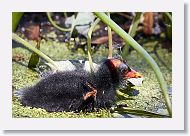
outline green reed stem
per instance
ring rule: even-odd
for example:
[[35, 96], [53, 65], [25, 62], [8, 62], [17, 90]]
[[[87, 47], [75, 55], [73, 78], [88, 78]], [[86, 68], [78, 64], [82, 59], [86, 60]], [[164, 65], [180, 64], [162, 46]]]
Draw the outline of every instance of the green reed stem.
[[56, 70], [60, 70], [59, 66], [57, 66], [57, 64], [51, 59], [42, 52], [26, 41], [18, 36], [17, 34], [13, 33], [12, 34], [12, 39], [26, 47], [37, 54], [45, 60], [50, 63], [54, 66]]
[[[142, 13], [141, 12], [137, 12], [134, 18], [133, 19], [130, 27], [128, 33], [131, 37], [134, 37], [136, 33], [138, 27], [139, 21], [140, 23], [140, 18]], [[125, 60], [127, 56], [129, 51], [129, 46], [130, 45], [126, 44], [123, 50], [122, 56]]]
[[67, 12], [64, 12], [64, 17], [67, 18], [68, 16], [67, 17]]
[[91, 70], [92, 73], [94, 69], [93, 67], [93, 64], [91, 54], [91, 39], [92, 33], [95, 27], [100, 21], [100, 20], [98, 17], [93, 24], [91, 26], [88, 31], [87, 36], [87, 48], [88, 52], [87, 50], [88, 54], [88, 57]]
[[[108, 54], [108, 58], [112, 58], [112, 49], [113, 51], [112, 46], [112, 32], [110, 27], [108, 26], [107, 25], [108, 29], [108, 51], [109, 49]], [[110, 18], [110, 14], [111, 13], [107, 12], [108, 17]]]
[[165, 12], [166, 15], [170, 21], [171, 23], [172, 21], [172, 17], [170, 13], [169, 12]]
[[63, 28], [59, 26], [54, 22], [56, 21], [53, 21], [52, 17], [51, 19], [51, 15], [50, 12], [47, 12], [46, 14], [50, 22], [53, 26], [59, 30], [64, 32], [67, 31], [71, 31], [71, 28]]

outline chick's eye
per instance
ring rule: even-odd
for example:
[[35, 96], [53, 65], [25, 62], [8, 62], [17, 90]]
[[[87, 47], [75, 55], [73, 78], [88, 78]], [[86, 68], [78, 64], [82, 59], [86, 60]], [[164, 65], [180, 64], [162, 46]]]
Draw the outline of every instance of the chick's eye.
[[127, 65], [126, 65], [123, 63], [119, 65], [119, 70], [122, 72], [126, 71], [128, 69]]

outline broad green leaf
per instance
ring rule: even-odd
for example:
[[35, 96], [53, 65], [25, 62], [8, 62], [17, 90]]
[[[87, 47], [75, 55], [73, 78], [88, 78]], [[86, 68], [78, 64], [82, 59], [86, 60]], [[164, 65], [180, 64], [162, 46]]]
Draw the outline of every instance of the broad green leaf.
[[18, 25], [20, 21], [20, 20], [24, 13], [22, 12], [13, 12], [12, 15], [12, 32], [15, 32]]

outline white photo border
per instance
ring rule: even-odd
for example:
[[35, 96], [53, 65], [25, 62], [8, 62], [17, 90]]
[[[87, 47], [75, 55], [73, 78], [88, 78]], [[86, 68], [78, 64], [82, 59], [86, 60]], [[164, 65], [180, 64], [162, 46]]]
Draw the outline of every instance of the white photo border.
[[[183, 1], [177, 0], [161, 0], [157, 1], [149, 0], [111, 0], [107, 1], [85, 0], [59, 0], [53, 1], [27, 0], [0, 0], [0, 8], [1, 10], [0, 15], [1, 19], [0, 24], [0, 39], [1, 43], [0, 48], [0, 62], [1, 66], [0, 75], [1, 90], [0, 93], [0, 125], [1, 129], [6, 130], [184, 130], [184, 6]], [[172, 12], [172, 82], [172, 111], [173, 115], [172, 118], [107, 118], [109, 119], [101, 118], [29, 118], [12, 118], [12, 12], [48, 12], [46, 11], [54, 12], [92, 12], [96, 11], [101, 12], [109, 11], [113, 12], [141, 12], [145, 11], [158, 12]]]

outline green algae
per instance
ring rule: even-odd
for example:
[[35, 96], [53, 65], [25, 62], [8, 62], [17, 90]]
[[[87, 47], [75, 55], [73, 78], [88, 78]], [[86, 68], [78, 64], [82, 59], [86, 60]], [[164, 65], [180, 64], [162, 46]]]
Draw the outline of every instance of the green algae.
[[[139, 94], [136, 96], [130, 96], [126, 94], [116, 102], [119, 104], [127, 104], [131, 108], [136, 108], [149, 111], [155, 112], [159, 109], [164, 109], [166, 108], [162, 97], [161, 90], [158, 83], [155, 75], [150, 66], [143, 60], [141, 56], [136, 53], [136, 51], [132, 51], [127, 58], [127, 63], [131, 66], [138, 71], [143, 74], [144, 78], [143, 85], [138, 87], [134, 87], [134, 89], [138, 90]], [[12, 85], [13, 91], [22, 89], [26, 87], [32, 86], [40, 80], [39, 74], [37, 71], [29, 69], [27, 67], [28, 62], [31, 55], [31, 52], [26, 49], [19, 47], [12, 49], [13, 58], [12, 69], [13, 69], [12, 78]], [[23, 117], [32, 118], [97, 118], [95, 117], [104, 118], [109, 118], [114, 116], [109, 110], [101, 110], [97, 112], [87, 113], [58, 112], [53, 112], [49, 113], [43, 109], [38, 108], [24, 107], [19, 102], [18, 98], [13, 97], [12, 108], [12, 116], [15, 118], [25, 118]], [[87, 59], [87, 54], [85, 54], [83, 50], [79, 49], [75, 52], [72, 52], [69, 48], [71, 46], [65, 43], [61, 43], [50, 41], [42, 41], [41, 46], [41, 51], [48, 55], [48, 56], [54, 60], [81, 59]], [[168, 69], [161, 63], [160, 59], [164, 60], [165, 64], [170, 68], [172, 67], [172, 53], [168, 52], [169, 51], [160, 47], [155, 51], [159, 54], [160, 58], [159, 60], [153, 51], [153, 46], [157, 45], [154, 43], [149, 43], [150, 45], [143, 46], [149, 51], [151, 56], [153, 57], [160, 67], [168, 86], [172, 88], [172, 72]], [[107, 57], [108, 51], [104, 46], [100, 46], [100, 48], [92, 56], [94, 61], [97, 62], [103, 58]], [[24, 56], [22, 61], [14, 59], [14, 57], [19, 55]]]

